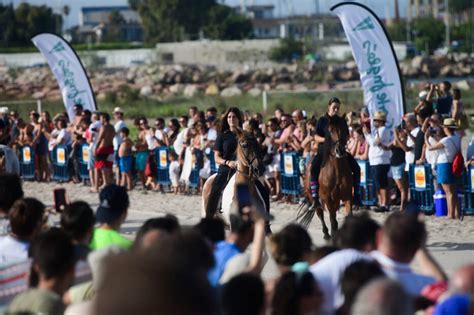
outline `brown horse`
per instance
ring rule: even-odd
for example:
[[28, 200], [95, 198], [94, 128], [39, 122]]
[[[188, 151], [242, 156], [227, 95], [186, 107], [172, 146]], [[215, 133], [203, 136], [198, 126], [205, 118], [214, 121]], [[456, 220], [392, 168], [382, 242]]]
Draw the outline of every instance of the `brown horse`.
[[[321, 221], [323, 227], [324, 239], [329, 239], [330, 237], [324, 218], [324, 209], [328, 210], [330, 216], [331, 226], [331, 236], [338, 230], [338, 224], [336, 214], [340, 206], [340, 201], [344, 202], [346, 215], [352, 214], [353, 199], [352, 190], [353, 182], [351, 169], [349, 163], [346, 158], [347, 153], [345, 149], [346, 144], [342, 136], [344, 128], [341, 124], [345, 122], [341, 120], [333, 120], [330, 121], [326, 138], [320, 174], [318, 179], [319, 185], [319, 195], [321, 203], [321, 207], [316, 209], [316, 213]], [[306, 203], [301, 206], [297, 216], [297, 220], [307, 228], [315, 214], [315, 210], [307, 210]], [[305, 188], [305, 195], [310, 205], [312, 201], [310, 190], [310, 185], [311, 164], [306, 171], [306, 176], [304, 184]]]
[[[221, 211], [223, 220], [230, 226], [230, 215], [239, 208], [236, 206], [237, 199], [235, 186], [239, 184], [247, 184], [249, 188], [250, 194], [255, 206], [264, 209], [268, 212], [269, 210], [262, 196], [256, 187], [256, 182], [260, 175], [258, 169], [261, 162], [259, 155], [259, 144], [254, 136], [239, 129], [236, 131], [238, 143], [237, 150], [237, 159], [238, 163], [236, 172], [229, 180], [226, 186], [223, 190], [222, 199], [222, 207]], [[207, 214], [206, 211], [208, 198], [215, 176], [214, 174], [204, 183], [202, 194], [202, 208], [201, 213], [202, 217], [211, 216], [214, 214]]]

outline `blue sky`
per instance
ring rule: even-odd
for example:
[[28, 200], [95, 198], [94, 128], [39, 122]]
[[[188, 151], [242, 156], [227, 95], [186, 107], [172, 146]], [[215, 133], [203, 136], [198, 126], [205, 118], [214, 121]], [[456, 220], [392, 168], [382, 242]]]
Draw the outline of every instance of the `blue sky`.
[[[0, 3], [5, 4], [13, 3], [15, 6], [22, 2], [27, 2], [33, 4], [45, 4], [58, 10], [66, 4], [70, 6], [71, 12], [66, 21], [66, 27], [70, 27], [74, 25], [78, 24], [78, 17], [81, 7], [86, 6], [105, 6], [128, 5], [128, 0], [42, 0], [0, 0]], [[253, 0], [254, 4], [274, 4], [276, 8], [275, 13], [285, 12], [289, 9], [293, 9], [295, 14], [310, 14], [315, 12], [315, 4], [317, 0]], [[381, 18], [385, 18], [388, 14], [393, 15], [393, 0], [352, 0], [365, 4], [374, 10]], [[343, 1], [340, 0], [319, 0], [320, 12], [328, 12], [330, 7], [335, 4]], [[399, 0], [400, 6], [400, 14], [403, 16], [406, 11], [406, 0]], [[219, 0], [219, 2], [231, 5], [239, 5], [241, 0]], [[252, 0], [245, 0], [250, 4]]]

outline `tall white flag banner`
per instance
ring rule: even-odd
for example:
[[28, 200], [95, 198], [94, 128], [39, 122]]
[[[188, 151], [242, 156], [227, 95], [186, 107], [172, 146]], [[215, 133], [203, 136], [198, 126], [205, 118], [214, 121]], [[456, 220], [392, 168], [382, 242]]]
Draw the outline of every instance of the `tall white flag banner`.
[[32, 42], [40, 51], [46, 59], [59, 84], [65, 107], [69, 116], [70, 120], [74, 120], [75, 114], [73, 109], [75, 104], [81, 104], [83, 108], [92, 111], [97, 111], [96, 103], [93, 91], [85, 70], [77, 54], [67, 41], [55, 34], [47, 33], [42, 33], [32, 38]]
[[390, 128], [400, 125], [405, 110], [404, 101], [404, 91], [397, 58], [390, 39], [384, 27], [379, 19], [373, 11], [360, 3], [350, 2], [343, 2], [332, 7], [331, 11], [335, 13], [341, 21], [343, 28], [352, 50], [353, 55], [358, 67], [361, 82], [364, 92], [364, 99], [372, 117], [376, 111], [381, 111], [387, 113], [387, 122], [386, 126]]

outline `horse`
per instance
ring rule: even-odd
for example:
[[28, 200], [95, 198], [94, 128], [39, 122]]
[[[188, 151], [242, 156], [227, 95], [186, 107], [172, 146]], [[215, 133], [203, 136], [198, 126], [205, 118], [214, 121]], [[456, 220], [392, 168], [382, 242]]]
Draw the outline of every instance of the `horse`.
[[[238, 202], [236, 194], [236, 186], [240, 184], [244, 184], [248, 185], [250, 194], [255, 207], [269, 212], [269, 206], [265, 201], [261, 193], [257, 188], [255, 184], [260, 175], [259, 171], [259, 167], [262, 163], [259, 154], [259, 145], [256, 138], [250, 134], [239, 129], [236, 131], [237, 137], [237, 168], [235, 173], [229, 180], [222, 194], [220, 215], [226, 224], [230, 227], [230, 220], [231, 214], [238, 215]], [[216, 174], [212, 174], [205, 182], [202, 189], [201, 217], [208, 217], [212, 217], [216, 214], [207, 213], [207, 198], [211, 190]]]
[[319, 184], [319, 194], [321, 206], [314, 210], [309, 210], [305, 207], [312, 202], [312, 197], [310, 191], [310, 184], [311, 164], [306, 171], [306, 177], [304, 183], [306, 199], [307, 201], [301, 205], [297, 215], [297, 220], [307, 228], [316, 213], [321, 221], [323, 228], [324, 239], [328, 240], [330, 237], [324, 218], [324, 208], [329, 212], [331, 225], [331, 236], [338, 230], [338, 224], [336, 214], [342, 200], [344, 204], [346, 216], [352, 214], [353, 196], [352, 192], [353, 184], [353, 179], [350, 165], [346, 158], [347, 153], [345, 148], [346, 144], [342, 134], [345, 126], [341, 124], [346, 122], [341, 120], [331, 119], [328, 128], [328, 133], [325, 140], [321, 168], [318, 180]]

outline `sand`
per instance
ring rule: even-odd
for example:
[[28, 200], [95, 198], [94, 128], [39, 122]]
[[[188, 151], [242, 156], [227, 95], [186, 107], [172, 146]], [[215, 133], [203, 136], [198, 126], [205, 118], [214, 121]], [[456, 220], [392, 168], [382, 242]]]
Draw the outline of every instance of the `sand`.
[[[449, 275], [460, 266], [469, 263], [474, 263], [474, 216], [466, 216], [462, 222], [458, 220], [451, 220], [444, 217], [427, 216], [425, 220], [429, 234], [427, 244], [430, 251]], [[144, 221], [150, 218], [170, 213], [178, 217], [182, 225], [191, 225], [197, 223], [200, 219], [201, 196], [176, 196], [172, 194], [164, 194], [157, 192], [149, 192], [145, 193], [135, 190], [130, 193], [130, 207], [127, 220], [122, 229], [123, 233], [131, 238]], [[26, 196], [37, 198], [48, 206], [53, 206], [53, 189], [59, 187], [65, 187], [70, 200], [83, 200], [89, 203], [95, 211], [98, 204], [98, 193], [89, 193], [89, 187], [81, 185], [68, 184], [44, 183], [24, 182], [24, 190]], [[271, 203], [271, 211], [275, 218], [271, 225], [274, 233], [294, 220], [298, 206], [280, 203]], [[317, 246], [325, 244], [322, 236], [321, 225], [319, 221], [315, 216], [309, 230], [314, 242]], [[270, 277], [276, 272], [274, 263], [270, 260], [264, 269], [263, 277]], [[371, 212], [371, 217], [382, 223], [388, 215]], [[341, 210], [338, 214], [338, 220], [341, 225], [345, 216]], [[58, 216], [51, 218], [57, 222]], [[327, 217], [326, 224], [330, 223]]]

